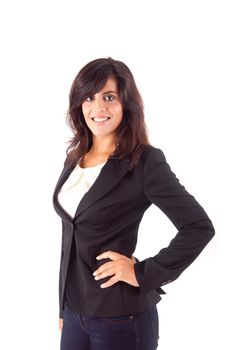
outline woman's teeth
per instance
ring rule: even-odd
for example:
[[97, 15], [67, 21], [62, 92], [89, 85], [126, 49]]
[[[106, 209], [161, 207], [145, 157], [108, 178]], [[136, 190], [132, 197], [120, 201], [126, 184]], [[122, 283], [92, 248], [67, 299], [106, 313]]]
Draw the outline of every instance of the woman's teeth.
[[109, 117], [105, 117], [107, 118], [91, 118], [96, 122], [103, 122], [111, 118]]

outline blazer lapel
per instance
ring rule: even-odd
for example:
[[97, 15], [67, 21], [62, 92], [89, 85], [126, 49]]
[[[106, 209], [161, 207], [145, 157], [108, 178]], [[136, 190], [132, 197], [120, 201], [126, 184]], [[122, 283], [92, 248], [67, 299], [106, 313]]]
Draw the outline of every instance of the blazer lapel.
[[62, 207], [58, 202], [57, 195], [60, 189], [74, 168], [76, 166], [65, 166], [59, 178], [56, 186], [54, 191], [53, 200], [55, 209], [59, 215], [63, 218], [68, 221], [76, 221], [80, 214], [93, 204], [104, 196], [116, 186], [121, 180], [130, 168], [130, 161], [127, 159], [118, 159], [111, 156], [103, 167], [102, 167], [98, 177], [90, 188], [84, 195], [78, 205], [73, 219]]
[[71, 166], [69, 166], [65, 165], [57, 182], [53, 195], [53, 202], [54, 208], [59, 216], [61, 216], [61, 218], [67, 221], [71, 221], [73, 220], [71, 216], [66, 212], [60, 204], [58, 200], [58, 195], [59, 191], [64, 183], [71, 173], [72, 171], [75, 167], [75, 165]]
[[99, 200], [114, 188], [120, 181], [129, 169], [130, 163], [128, 160], [119, 159], [115, 158], [109, 158], [107, 162], [101, 170], [99, 175], [96, 180], [90, 188], [85, 194], [80, 201], [75, 214], [74, 219], [75, 221], [80, 214], [97, 201]]

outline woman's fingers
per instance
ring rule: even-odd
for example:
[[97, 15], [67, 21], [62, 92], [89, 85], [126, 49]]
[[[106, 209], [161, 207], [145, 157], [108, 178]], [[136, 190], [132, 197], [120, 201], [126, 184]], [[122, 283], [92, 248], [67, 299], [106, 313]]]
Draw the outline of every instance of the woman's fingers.
[[60, 331], [62, 331], [63, 323], [63, 319], [59, 318], [59, 327]]
[[134, 268], [134, 265], [136, 261], [134, 257], [128, 258], [128, 257], [113, 251], [103, 252], [98, 259], [109, 258], [113, 260], [102, 265], [93, 273], [95, 280], [99, 280], [106, 277], [113, 276], [106, 282], [99, 287], [103, 288], [111, 286], [119, 281], [123, 281], [131, 285], [135, 286], [139, 286], [138, 282], [136, 279]]

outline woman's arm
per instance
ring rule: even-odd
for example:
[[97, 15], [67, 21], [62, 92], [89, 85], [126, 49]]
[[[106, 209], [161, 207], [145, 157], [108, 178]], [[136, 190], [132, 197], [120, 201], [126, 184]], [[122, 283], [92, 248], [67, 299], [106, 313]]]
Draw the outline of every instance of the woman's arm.
[[143, 179], [144, 192], [147, 198], [154, 204], [159, 207], [172, 222], [179, 231], [171, 241], [168, 247], [164, 248], [156, 255], [143, 260], [134, 264], [135, 274], [139, 287], [141, 293], [146, 293], [151, 290], [162, 286], [173, 281], [194, 261], [214, 235], [215, 231], [212, 223], [205, 211], [192, 195], [188, 193], [183, 185], [181, 185], [177, 177], [172, 171], [161, 150], [153, 147], [147, 157], [144, 164]]

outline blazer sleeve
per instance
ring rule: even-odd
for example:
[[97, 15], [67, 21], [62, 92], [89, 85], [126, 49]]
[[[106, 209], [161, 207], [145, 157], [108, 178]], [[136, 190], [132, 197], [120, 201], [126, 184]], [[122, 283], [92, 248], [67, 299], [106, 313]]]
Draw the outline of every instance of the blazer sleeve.
[[147, 258], [134, 264], [135, 275], [139, 285], [139, 289], [141, 294], [147, 293], [153, 289], [157, 289], [177, 279], [184, 270], [194, 261], [214, 235], [215, 230], [211, 221], [205, 211], [195, 198], [185, 188], [173, 172], [167, 162], [164, 154], [161, 149], [153, 147], [144, 162], [143, 175], [143, 186], [145, 195], [149, 201], [159, 207], [177, 228], [178, 232], [166, 248], [161, 249], [155, 256]]

